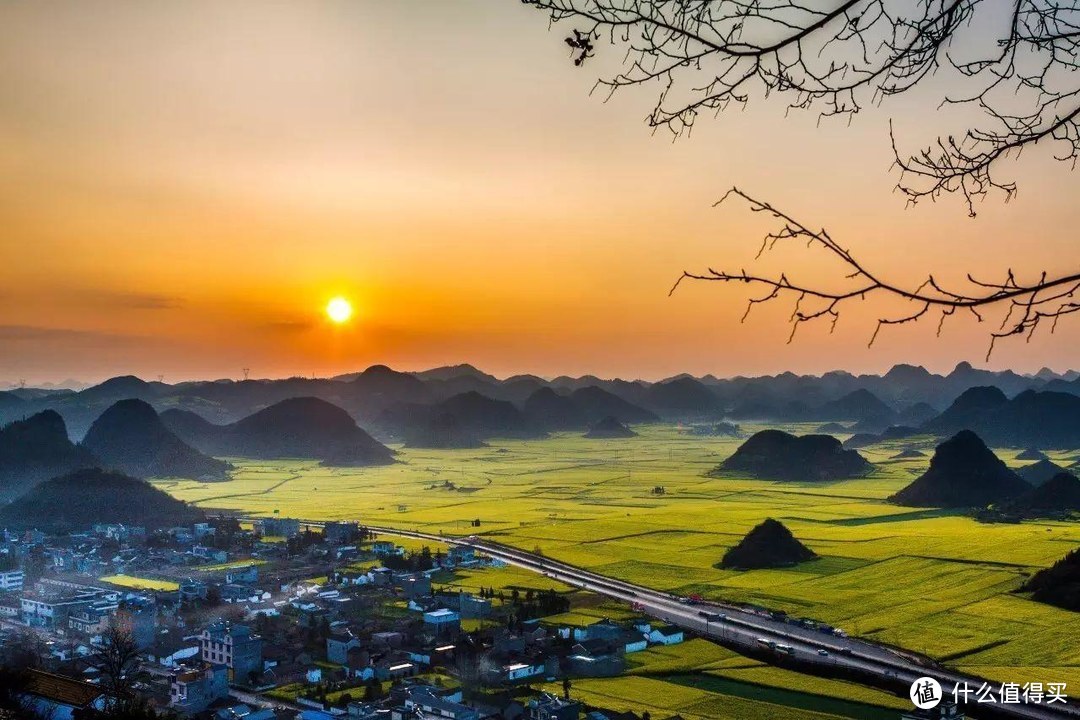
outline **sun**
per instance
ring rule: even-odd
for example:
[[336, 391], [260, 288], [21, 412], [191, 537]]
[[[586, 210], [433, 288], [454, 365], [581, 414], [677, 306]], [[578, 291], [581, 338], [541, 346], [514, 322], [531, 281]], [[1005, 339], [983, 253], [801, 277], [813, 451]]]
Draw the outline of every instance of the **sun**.
[[350, 302], [346, 298], [338, 296], [331, 299], [327, 304], [325, 310], [327, 316], [334, 324], [342, 324], [348, 321], [351, 317], [353, 313], [353, 308]]

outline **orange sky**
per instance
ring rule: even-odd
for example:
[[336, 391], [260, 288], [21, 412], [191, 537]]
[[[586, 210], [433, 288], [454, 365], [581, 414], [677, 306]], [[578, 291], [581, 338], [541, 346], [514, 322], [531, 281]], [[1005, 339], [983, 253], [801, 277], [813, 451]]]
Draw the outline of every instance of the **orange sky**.
[[[685, 371], [723, 375], [844, 368], [863, 372], [909, 361], [940, 370], [985, 355], [987, 326], [955, 318], [939, 340], [933, 323], [891, 330], [866, 348], [879, 307], [870, 302], [844, 316], [835, 334], [807, 327], [787, 346], [789, 306], [764, 308], [743, 325], [744, 288], [688, 285], [670, 299], [666, 292], [683, 267], [784, 268], [801, 278], [830, 278], [821, 254], [793, 248], [754, 266], [752, 258], [767, 224], [736, 205], [714, 210], [710, 204], [734, 183], [829, 231], [872, 264], [916, 285], [931, 267], [938, 275], [1075, 268], [1078, 176], [1039, 150], [1002, 169], [1020, 183], [1020, 195], [1006, 207], [994, 198], [971, 221], [955, 199], [908, 210], [894, 192], [885, 124], [891, 115], [914, 145], [934, 134], [925, 114], [903, 99], [860, 115], [850, 127], [765, 106], [700, 122], [691, 138], [672, 143], [642, 123], [654, 92], [634, 90], [607, 103], [587, 93], [611, 54], [579, 70], [568, 61], [561, 30], [549, 33], [544, 17], [510, 0], [313, 1], [302, 3], [6, 3], [0, 6], [0, 380], [96, 379], [127, 372], [173, 380], [208, 376], [332, 374], [380, 362], [407, 369], [467, 361], [501, 375], [523, 372], [659, 377]], [[990, 364], [1030, 370], [1079, 366], [1080, 321], [1063, 322], [1057, 334], [1000, 346]], [[358, 314], [347, 328], [331, 328], [319, 314], [328, 297], [350, 296]]]

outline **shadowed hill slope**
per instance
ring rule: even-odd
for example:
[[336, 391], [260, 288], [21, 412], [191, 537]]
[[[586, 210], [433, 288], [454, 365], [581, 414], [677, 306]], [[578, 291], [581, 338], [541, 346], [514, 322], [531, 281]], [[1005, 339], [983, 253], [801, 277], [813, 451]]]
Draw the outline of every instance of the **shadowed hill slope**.
[[744, 473], [760, 479], [807, 482], [814, 481], [828, 481], [863, 476], [872, 469], [872, 465], [854, 450], [845, 450], [837, 439], [826, 435], [795, 436], [779, 430], [765, 430], [754, 434], [737, 449], [735, 453], [716, 468], [714, 474], [732, 472]]
[[1031, 489], [1030, 485], [1008, 468], [974, 432], [964, 430], [939, 445], [931, 459], [929, 469], [917, 479], [889, 499], [898, 504], [917, 507], [980, 507], [1018, 497]]
[[141, 526], [151, 529], [189, 524], [205, 519], [202, 511], [173, 498], [142, 480], [121, 474], [95, 468], [81, 470], [40, 483], [26, 494], [0, 510], [0, 525], [14, 529], [37, 529], [48, 532], [60, 532], [87, 528], [98, 523], [118, 523]]
[[153, 407], [140, 399], [128, 399], [115, 402], [92, 424], [82, 444], [102, 461], [103, 466], [138, 477], [177, 477], [212, 480], [223, 479], [231, 467], [228, 463], [206, 456], [179, 438], [163, 424]]

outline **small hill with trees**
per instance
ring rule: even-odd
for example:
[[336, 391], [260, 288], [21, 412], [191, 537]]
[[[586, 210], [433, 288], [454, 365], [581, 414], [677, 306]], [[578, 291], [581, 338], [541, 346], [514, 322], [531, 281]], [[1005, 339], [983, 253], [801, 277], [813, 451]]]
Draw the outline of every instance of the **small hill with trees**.
[[1016, 471], [1019, 476], [1031, 485], [1038, 486], [1043, 484], [1066, 470], [1048, 459], [1043, 459], [1029, 465], [1023, 466]]
[[105, 467], [138, 477], [178, 477], [207, 480], [218, 480], [226, 478], [231, 465], [203, 454], [179, 438], [163, 424], [155, 410], [145, 401], [133, 398], [115, 402], [93, 422], [82, 444], [97, 457]]
[[343, 409], [325, 400], [313, 397], [297, 397], [280, 401], [229, 425], [220, 426], [200, 423], [188, 415], [170, 414], [170, 424], [190, 442], [204, 452], [216, 455], [263, 459], [308, 458], [319, 460], [328, 465], [345, 466], [383, 465], [394, 462], [394, 453], [358, 426], [355, 420]]
[[608, 416], [591, 426], [583, 437], [590, 439], [614, 439], [636, 437], [637, 433], [633, 431], [621, 423], [613, 416]]
[[34, 529], [56, 533], [87, 528], [95, 524], [118, 523], [141, 526], [151, 529], [189, 524], [205, 519], [202, 511], [174, 498], [143, 481], [123, 474], [93, 468], [80, 470], [41, 483], [22, 496], [0, 510], [0, 525], [13, 529]]
[[595, 422], [607, 416], [613, 416], [623, 423], [635, 424], [656, 422], [660, 419], [655, 413], [596, 385], [590, 385], [576, 389], [569, 396], [583, 412], [587, 422]]
[[579, 429], [587, 427], [588, 421], [585, 411], [570, 396], [560, 394], [549, 387], [542, 387], [533, 392], [525, 401], [523, 405], [524, 412], [529, 421], [540, 427], [550, 430], [564, 430]]
[[753, 528], [738, 544], [728, 550], [719, 564], [723, 569], [756, 569], [785, 567], [818, 558], [816, 554], [804, 545], [779, 521], [769, 518]]
[[864, 476], [874, 467], [855, 450], [846, 450], [836, 438], [825, 435], [795, 436], [779, 430], [763, 430], [753, 435], [740, 446], [734, 454], [713, 470], [711, 474], [742, 473], [761, 479], [803, 482], [829, 481]]
[[427, 421], [410, 426], [405, 432], [405, 446], [412, 448], [455, 449], [477, 448], [486, 446], [483, 440], [463, 424], [451, 413], [442, 413]]
[[22, 420], [16, 420], [0, 428], [0, 497], [17, 497], [38, 482], [82, 468], [96, 466], [98, 461], [89, 450], [70, 442], [64, 419], [54, 410], [46, 410]]
[[929, 469], [922, 475], [889, 499], [896, 504], [917, 507], [981, 507], [1019, 497], [1032, 487], [1005, 465], [986, 445], [979, 436], [968, 430], [963, 430], [939, 445], [931, 459]]
[[1020, 588], [1018, 592], [1031, 592], [1033, 600], [1076, 612], [1080, 612], [1080, 549], [1070, 552], [1052, 566], [1036, 573]]

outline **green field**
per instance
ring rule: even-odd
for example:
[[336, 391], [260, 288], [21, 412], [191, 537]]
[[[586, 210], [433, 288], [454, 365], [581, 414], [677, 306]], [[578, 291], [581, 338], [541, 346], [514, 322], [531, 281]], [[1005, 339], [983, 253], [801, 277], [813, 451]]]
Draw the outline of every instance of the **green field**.
[[[172, 495], [207, 506], [312, 519], [354, 519], [365, 523], [456, 535], [480, 534], [616, 577], [675, 592], [754, 603], [829, 622], [853, 633], [927, 654], [1000, 681], [1063, 681], [1080, 687], [1080, 615], [1042, 605], [1012, 593], [1030, 573], [1047, 566], [1080, 544], [1080, 523], [1048, 522], [987, 525], [953, 513], [900, 508], [884, 500], [924, 470], [929, 458], [895, 461], [888, 459], [904, 447], [934, 448], [930, 438], [885, 443], [862, 451], [878, 468], [868, 478], [819, 484], [777, 483], [735, 477], [709, 478], [704, 474], [736, 449], [736, 439], [689, 437], [673, 426], [639, 427], [640, 437], [624, 440], [588, 440], [568, 434], [540, 441], [499, 441], [479, 450], [401, 450], [398, 465], [369, 469], [327, 468], [305, 461], [258, 462], [233, 460], [240, 468], [231, 483], [159, 482]], [[792, 569], [740, 572], [715, 569], [726, 549], [766, 516], [780, 520], [822, 558]], [[1014, 464], [1015, 449], [1000, 451], [1003, 459]], [[667, 489], [661, 497], [649, 492], [657, 484]], [[1065, 454], [1052, 454], [1056, 461], [1072, 460]], [[439, 486], [452, 479], [456, 490]]]

